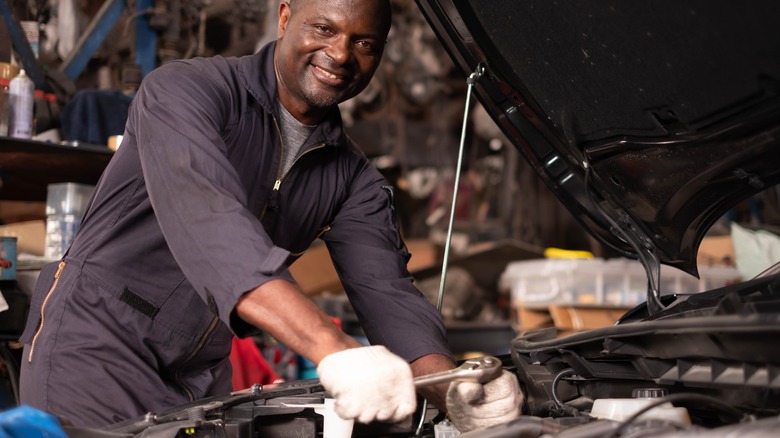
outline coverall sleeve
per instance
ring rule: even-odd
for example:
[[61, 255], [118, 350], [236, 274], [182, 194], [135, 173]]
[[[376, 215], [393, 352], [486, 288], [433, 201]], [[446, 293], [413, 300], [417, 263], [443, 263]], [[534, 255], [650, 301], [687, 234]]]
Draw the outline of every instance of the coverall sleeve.
[[321, 237], [327, 244], [333, 261], [349, 299], [371, 344], [381, 344], [410, 362], [424, 355], [436, 353], [451, 355], [447, 344], [445, 327], [437, 310], [414, 285], [412, 277], [406, 266], [410, 256], [398, 230], [393, 197], [393, 189], [385, 181], [379, 172], [367, 163], [350, 190], [350, 195], [339, 211], [331, 229]]
[[190, 64], [173, 62], [156, 69], [144, 81], [131, 107], [128, 122], [128, 132], [136, 137], [145, 182], [154, 211], [168, 246], [187, 279], [209, 305], [216, 306], [219, 315], [240, 337], [249, 327], [231, 313], [242, 294], [274, 278], [292, 278], [282, 266], [289, 252], [274, 246], [257, 217], [247, 207], [246, 192], [235, 169], [228, 160], [228, 150], [222, 136], [232, 128], [240, 106], [228, 84], [234, 83], [220, 76], [229, 74], [227, 69], [219, 69], [209, 65], [197, 69]]

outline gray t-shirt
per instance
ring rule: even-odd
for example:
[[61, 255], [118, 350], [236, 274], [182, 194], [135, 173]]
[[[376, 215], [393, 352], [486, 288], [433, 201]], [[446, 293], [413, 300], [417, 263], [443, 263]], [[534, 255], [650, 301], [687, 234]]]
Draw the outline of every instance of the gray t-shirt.
[[283, 163], [282, 176], [286, 175], [299, 155], [302, 146], [307, 139], [315, 129], [317, 125], [305, 125], [292, 116], [278, 100], [277, 105], [281, 116], [279, 120], [283, 147]]

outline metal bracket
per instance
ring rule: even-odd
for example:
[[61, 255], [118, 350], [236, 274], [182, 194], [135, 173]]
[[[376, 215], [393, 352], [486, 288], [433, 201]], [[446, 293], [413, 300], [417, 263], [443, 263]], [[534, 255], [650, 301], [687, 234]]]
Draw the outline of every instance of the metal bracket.
[[466, 81], [468, 85], [472, 86], [476, 84], [483, 76], [485, 72], [484, 64], [480, 62], [475, 69], [475, 71], [469, 75]]
[[[126, 7], [126, 0], [106, 0], [97, 14], [79, 40], [74, 49], [60, 67], [59, 71], [65, 73], [70, 79], [75, 80], [80, 76], [89, 61], [113, 28]], [[144, 16], [145, 11], [152, 6], [152, 0], [138, 0], [136, 4], [136, 11], [133, 17], [137, 19], [136, 32], [136, 49], [135, 62], [141, 66], [142, 74], [147, 74], [155, 67], [156, 45], [156, 33], [150, 29], [148, 18]]]
[[115, 24], [125, 7], [125, 0], [106, 0], [95, 17], [90, 23], [87, 29], [81, 36], [75, 47], [64, 61], [59, 70], [63, 72], [72, 80], [76, 80], [82, 72], [93, 55]]

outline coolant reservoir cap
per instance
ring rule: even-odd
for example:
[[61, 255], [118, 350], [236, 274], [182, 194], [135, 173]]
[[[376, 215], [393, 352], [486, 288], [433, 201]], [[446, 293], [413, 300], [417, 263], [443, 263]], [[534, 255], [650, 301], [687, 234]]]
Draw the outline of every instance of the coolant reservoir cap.
[[668, 390], [661, 388], [636, 388], [632, 390], [632, 397], [637, 398], [658, 398], [663, 397], [668, 395]]

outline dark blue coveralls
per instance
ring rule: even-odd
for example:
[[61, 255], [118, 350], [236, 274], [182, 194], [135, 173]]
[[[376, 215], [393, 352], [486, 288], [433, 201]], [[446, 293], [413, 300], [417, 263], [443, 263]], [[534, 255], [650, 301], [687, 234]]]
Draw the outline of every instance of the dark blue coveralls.
[[391, 191], [380, 174], [343, 132], [339, 111], [334, 110], [305, 143], [304, 152], [286, 176], [280, 176], [282, 147], [276, 119], [276, 82], [273, 63], [274, 42], [254, 55], [238, 58], [219, 57], [172, 62], [158, 68], [145, 79], [130, 109], [124, 140], [98, 183], [75, 241], [62, 261], [45, 266], [40, 275], [23, 339], [25, 344], [21, 384], [22, 402], [67, 418], [77, 426], [102, 426], [209, 396], [230, 392], [230, 337], [250, 335], [252, 328], [235, 316], [234, 308], [241, 295], [270, 280], [280, 278], [292, 280], [287, 268], [319, 235], [326, 244], [348, 295], [371, 344], [382, 344], [409, 361], [430, 353], [449, 354], [443, 324], [436, 310], [415, 287], [406, 266], [409, 255], [397, 228]]

